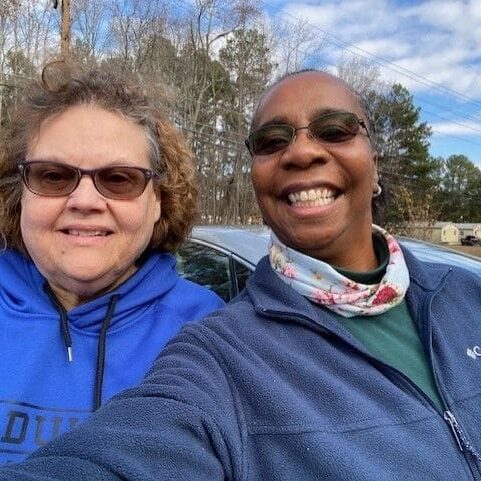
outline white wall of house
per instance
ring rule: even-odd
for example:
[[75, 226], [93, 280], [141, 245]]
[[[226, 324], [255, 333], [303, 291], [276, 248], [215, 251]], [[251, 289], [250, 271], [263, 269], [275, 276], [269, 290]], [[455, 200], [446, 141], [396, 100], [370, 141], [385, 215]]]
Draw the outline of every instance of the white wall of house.
[[462, 237], [469, 235], [473, 235], [481, 239], [481, 224], [467, 223], [438, 222], [433, 226], [431, 228], [431, 241], [435, 243], [441, 243], [451, 245], [459, 245]]
[[453, 245], [460, 243], [460, 230], [453, 224], [449, 224], [441, 227], [441, 242], [446, 244]]

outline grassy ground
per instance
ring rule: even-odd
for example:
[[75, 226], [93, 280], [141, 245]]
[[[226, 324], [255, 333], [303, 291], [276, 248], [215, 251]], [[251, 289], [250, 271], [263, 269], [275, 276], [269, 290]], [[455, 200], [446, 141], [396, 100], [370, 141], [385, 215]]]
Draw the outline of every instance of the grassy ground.
[[481, 246], [449, 246], [449, 248], [456, 250], [472, 255], [477, 256], [481, 258]]

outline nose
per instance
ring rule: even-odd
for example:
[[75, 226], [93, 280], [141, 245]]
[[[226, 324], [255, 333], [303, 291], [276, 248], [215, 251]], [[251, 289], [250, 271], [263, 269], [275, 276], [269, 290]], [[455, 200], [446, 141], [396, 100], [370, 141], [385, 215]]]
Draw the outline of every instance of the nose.
[[82, 211], [101, 210], [105, 208], [106, 202], [105, 198], [96, 188], [91, 177], [87, 175], [83, 175], [80, 179], [79, 183], [75, 190], [68, 196], [67, 207], [71, 209]]
[[297, 168], [302, 169], [307, 168], [314, 163], [324, 163], [328, 162], [331, 156], [330, 152], [320, 143], [313, 139], [308, 129], [306, 127], [297, 129], [293, 140], [287, 148], [282, 153], [280, 161], [282, 166], [285, 168]]

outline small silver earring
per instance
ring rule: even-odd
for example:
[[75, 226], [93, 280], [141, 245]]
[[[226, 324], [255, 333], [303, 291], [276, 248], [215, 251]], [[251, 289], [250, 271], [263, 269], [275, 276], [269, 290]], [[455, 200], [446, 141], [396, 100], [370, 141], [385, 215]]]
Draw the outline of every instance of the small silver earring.
[[372, 197], [375, 198], [379, 196], [382, 192], [382, 188], [380, 184], [376, 184], [376, 189], [373, 193]]

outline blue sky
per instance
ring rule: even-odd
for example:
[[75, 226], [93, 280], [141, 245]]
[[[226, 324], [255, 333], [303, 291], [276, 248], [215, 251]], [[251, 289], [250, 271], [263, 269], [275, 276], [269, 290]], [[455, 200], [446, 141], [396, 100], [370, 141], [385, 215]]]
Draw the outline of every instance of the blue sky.
[[447, 157], [452, 154], [464, 154], [481, 168], [481, 0], [308, 0], [304, 1], [264, 0], [263, 5], [275, 26], [278, 21], [295, 23], [299, 20], [304, 21], [306, 27], [323, 41], [322, 54], [327, 65], [336, 65], [343, 55], [358, 55], [378, 65], [382, 78], [388, 82], [399, 82], [409, 89], [414, 96], [414, 104], [421, 108], [421, 118], [432, 126], [433, 132], [430, 151], [432, 155]]

